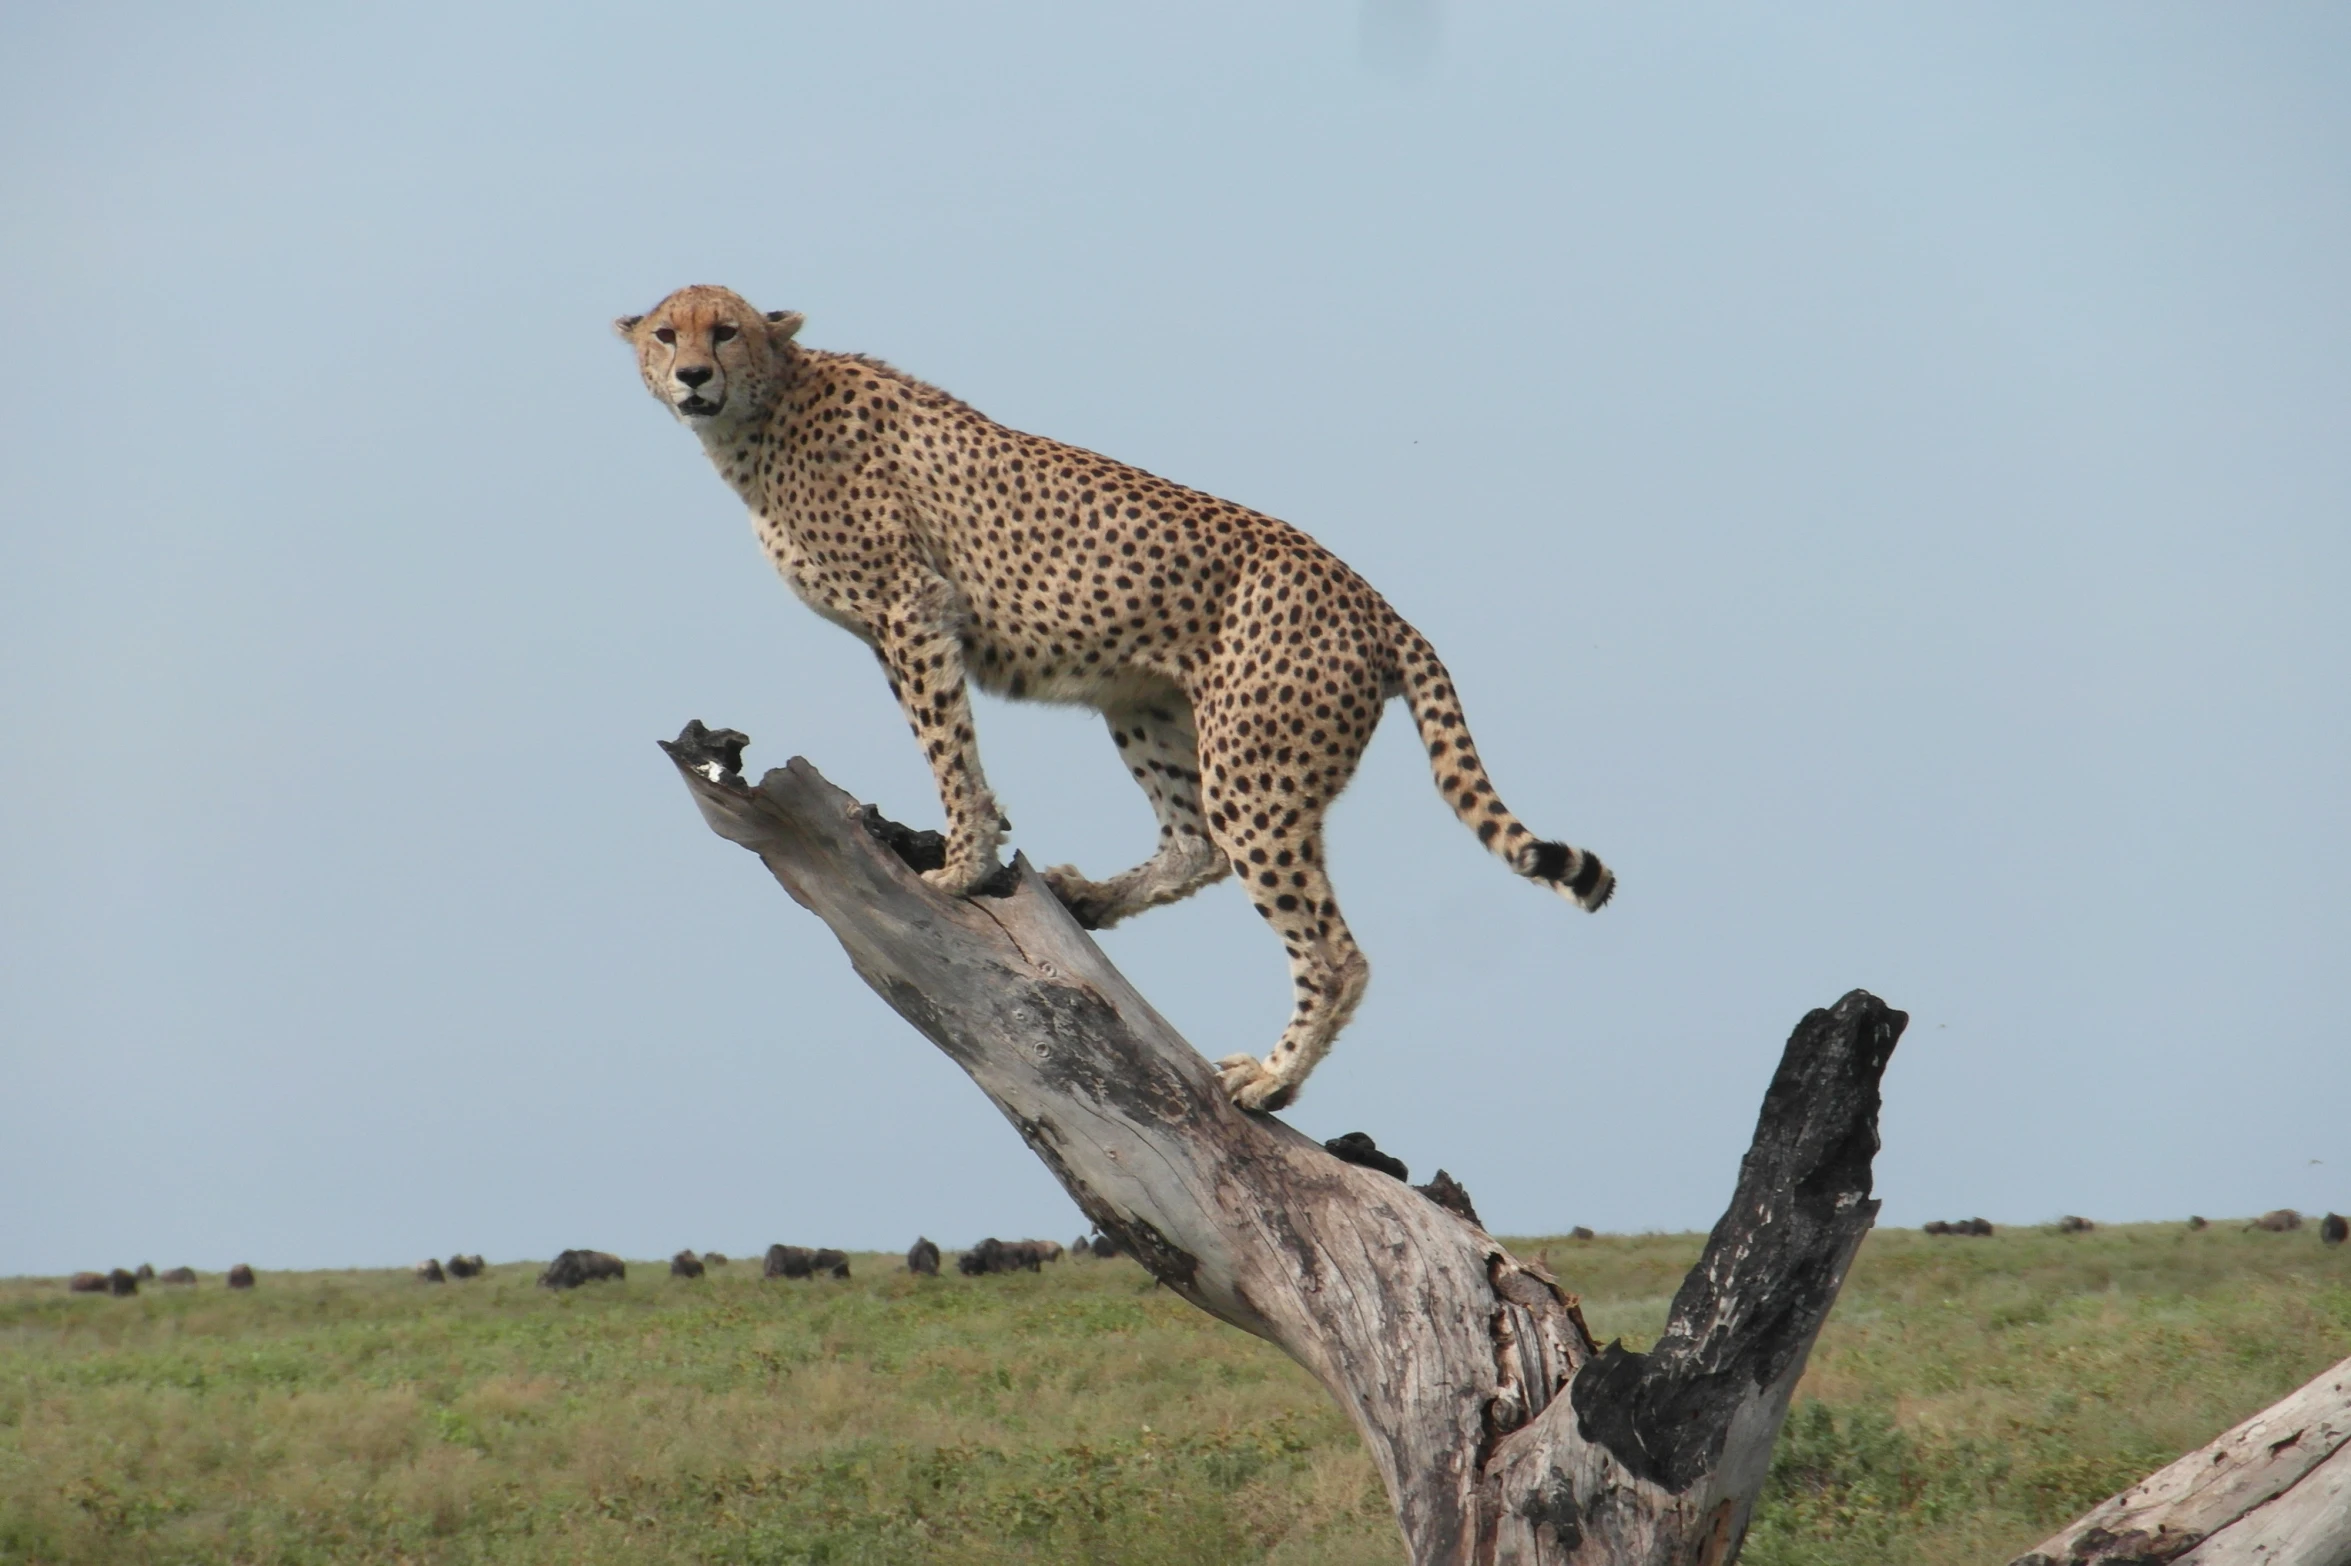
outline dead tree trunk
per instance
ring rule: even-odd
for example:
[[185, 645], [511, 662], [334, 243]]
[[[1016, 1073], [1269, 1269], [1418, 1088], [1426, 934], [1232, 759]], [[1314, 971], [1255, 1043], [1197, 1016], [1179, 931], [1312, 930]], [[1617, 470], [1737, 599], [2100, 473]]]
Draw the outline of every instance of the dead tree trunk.
[[2012, 1566], [2345, 1566], [2351, 1562], [2351, 1359], [2346, 1359], [2272, 1406], [2097, 1507]]
[[1512, 1256], [1475, 1222], [1386, 1174], [1342, 1161], [1276, 1118], [1237, 1111], [1220, 1090], [1215, 1072], [1124, 980], [1024, 863], [971, 899], [940, 896], [910, 868], [938, 845], [876, 818], [798, 759], [748, 787], [739, 774], [743, 735], [694, 725], [668, 746], [712, 829], [757, 854], [788, 892], [831, 926], [861, 977], [970, 1075], [1097, 1225], [1184, 1299], [1290, 1353], [1350, 1412], [1383, 1476], [1414, 1562], [1582, 1566], [1728, 1562], [1737, 1554], [1795, 1381], [1878, 1205], [1870, 1197], [1881, 1074], [1907, 1018], [1861, 990], [1802, 1020], [1785, 1048], [1728, 1210], [1675, 1298], [1664, 1337], [1645, 1355], [1593, 1342], [1572, 1296], [1537, 1264]]

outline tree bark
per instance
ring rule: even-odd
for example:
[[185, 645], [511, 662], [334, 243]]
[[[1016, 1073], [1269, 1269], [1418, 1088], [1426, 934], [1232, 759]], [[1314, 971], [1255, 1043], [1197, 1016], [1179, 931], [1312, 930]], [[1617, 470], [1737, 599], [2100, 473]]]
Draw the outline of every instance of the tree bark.
[[2099, 1506], [2014, 1562], [2017, 1566], [2351, 1566], [2351, 1359], [2343, 1360], [2279, 1402]]
[[743, 735], [691, 725], [668, 750], [713, 830], [757, 854], [787, 891], [830, 926], [863, 979], [972, 1077], [1097, 1226], [1185, 1300], [1289, 1352], [1349, 1411], [1383, 1477], [1414, 1562], [1582, 1566], [1728, 1562], [1737, 1555], [1794, 1383], [1878, 1205], [1869, 1198], [1881, 1075], [1907, 1018], [1861, 990], [1802, 1020], [1784, 1049], [1730, 1205], [1674, 1301], [1665, 1335], [1648, 1354], [1594, 1343], [1573, 1296], [1539, 1264], [1513, 1256], [1475, 1222], [1458, 1188], [1423, 1191], [1336, 1156], [1274, 1117], [1235, 1109], [1210, 1066], [1119, 974], [1024, 861], [969, 899], [941, 896], [915, 873], [938, 840], [882, 821], [797, 759], [748, 786], [739, 774]]

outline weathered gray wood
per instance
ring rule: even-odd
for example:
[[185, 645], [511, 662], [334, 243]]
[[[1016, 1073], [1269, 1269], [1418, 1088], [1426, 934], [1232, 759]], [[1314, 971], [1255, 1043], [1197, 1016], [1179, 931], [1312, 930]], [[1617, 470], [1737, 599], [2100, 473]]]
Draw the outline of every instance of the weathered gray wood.
[[1209, 1065], [1126, 983], [1025, 862], [972, 899], [940, 896], [900, 856], [914, 845], [797, 759], [749, 787], [738, 774], [743, 736], [691, 726], [669, 750], [713, 830], [756, 853], [791, 895], [830, 925], [860, 976], [972, 1077], [1098, 1227], [1191, 1303], [1290, 1352], [1349, 1411], [1385, 1481], [1416, 1563], [1713, 1563], [1735, 1556], [1794, 1381], [1877, 1204], [1868, 1200], [1880, 1073], [1906, 1019], [1860, 991], [1800, 1024], [1773, 1083], [1731, 1207], [1677, 1298], [1667, 1335], [1648, 1356], [1595, 1345], [1571, 1296], [1545, 1271], [1390, 1175], [1344, 1163], [1275, 1118], [1236, 1110]]
[[2326, 1461], [2304, 1475], [2291, 1490], [2212, 1535], [2205, 1543], [2181, 1558], [2178, 1566], [2347, 1566], [2351, 1561], [2351, 1449], [2340, 1448]]
[[2351, 1566], [2351, 1359], [2345, 1359], [2277, 1403], [2100, 1505], [2015, 1562], [2012, 1566], [2124, 1566], [2172, 1562], [2197, 1566]]

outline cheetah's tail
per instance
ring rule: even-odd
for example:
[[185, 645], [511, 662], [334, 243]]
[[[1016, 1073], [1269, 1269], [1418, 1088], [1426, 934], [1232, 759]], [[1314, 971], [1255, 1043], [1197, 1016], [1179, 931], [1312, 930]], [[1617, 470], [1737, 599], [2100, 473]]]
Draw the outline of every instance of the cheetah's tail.
[[1594, 854], [1563, 843], [1537, 839], [1500, 800], [1477, 755], [1449, 674], [1424, 636], [1403, 626], [1396, 645], [1399, 683], [1427, 751], [1437, 786], [1462, 821], [1518, 874], [1550, 888], [1589, 911], [1596, 911], [1610, 899], [1616, 879]]

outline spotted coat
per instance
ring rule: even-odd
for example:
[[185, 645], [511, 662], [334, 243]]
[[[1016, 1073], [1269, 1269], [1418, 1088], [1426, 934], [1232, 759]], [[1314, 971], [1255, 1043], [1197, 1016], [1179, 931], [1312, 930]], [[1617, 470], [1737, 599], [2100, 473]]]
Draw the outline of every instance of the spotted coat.
[[1159, 820], [1158, 851], [1138, 866], [1099, 882], [1063, 865], [1045, 875], [1080, 922], [1099, 929], [1234, 874], [1288, 952], [1296, 998], [1287, 1028], [1264, 1060], [1237, 1054], [1219, 1063], [1227, 1089], [1244, 1108], [1275, 1109], [1289, 1102], [1362, 998], [1369, 967], [1344, 923], [1323, 862], [1323, 815], [1352, 776], [1388, 698], [1407, 699], [1440, 788], [1458, 816], [1515, 871], [1592, 910], [1608, 901], [1614, 877], [1590, 852], [1535, 837], [1500, 801], [1479, 760], [1448, 674], [1430, 645], [1342, 562], [1291, 525], [1084, 450], [1003, 427], [946, 393], [870, 358], [801, 347], [798, 313], [761, 313], [729, 290], [697, 285], [615, 325], [635, 349], [646, 388], [699, 436], [712, 462], [749, 507], [760, 545], [799, 597], [871, 646], [935, 776], [947, 820], [946, 864], [926, 875], [947, 892], [966, 893], [993, 869], [1005, 826], [977, 752], [968, 689], [1096, 708]]

